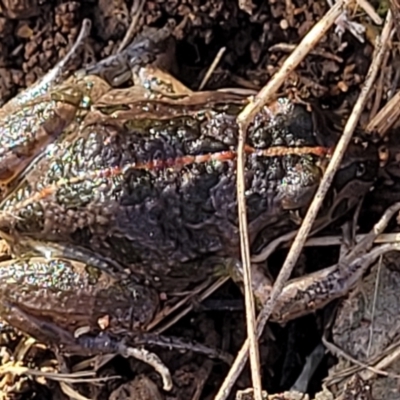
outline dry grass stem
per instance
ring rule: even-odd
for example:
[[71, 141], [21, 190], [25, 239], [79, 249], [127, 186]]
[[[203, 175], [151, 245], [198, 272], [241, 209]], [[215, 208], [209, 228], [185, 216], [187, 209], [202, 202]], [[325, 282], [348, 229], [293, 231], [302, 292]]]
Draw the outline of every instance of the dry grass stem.
[[[190, 312], [193, 308], [193, 304], [190, 304], [179, 312], [179, 313], [170, 320], [158, 327], [154, 330], [155, 327], [165, 318], [173, 312], [178, 309], [186, 303], [188, 303], [189, 299], [193, 297], [193, 292], [181, 301], [172, 307], [167, 309], [166, 312], [162, 312], [162, 319], [158, 318], [153, 324], [153, 322], [148, 326], [148, 330], [153, 332], [157, 334], [161, 334]], [[229, 277], [221, 277], [215, 282], [210, 285], [207, 281], [207, 285], [201, 286], [201, 289], [196, 297], [199, 302], [203, 301], [222, 286], [229, 280]]]
[[[324, 176], [306, 216], [293, 244], [272, 290], [269, 301], [263, 307], [258, 318], [258, 328], [257, 335], [261, 334], [277, 300], [295, 265], [321, 205], [328, 190], [357, 124], [363, 109], [366, 103], [372, 86], [375, 80], [389, 41], [392, 28], [392, 15], [388, 12], [383, 30], [377, 44], [371, 65], [363, 88], [350, 116]], [[268, 103], [285, 78], [286, 74], [292, 71], [311, 49], [310, 42], [314, 45], [318, 42], [308, 36], [311, 34], [321, 37], [333, 23], [344, 6], [348, 2], [338, 2], [328, 12], [322, 20], [318, 22], [283, 65], [281, 69], [262, 90], [256, 98], [254, 104], [248, 106], [238, 118], [242, 130], [241, 134], [247, 130], [248, 122], [264, 104]], [[246, 340], [216, 397], [217, 400], [226, 400], [234, 383], [242, 370], [247, 359], [247, 353], [249, 346], [249, 340]], [[238, 168], [238, 181], [244, 180], [243, 171]], [[244, 156], [238, 151], [238, 160]], [[239, 197], [237, 202], [241, 203], [244, 199]], [[300, 47], [305, 46], [304, 52]], [[315, 29], [319, 24], [319, 29]]]
[[[279, 247], [283, 247], [287, 248], [291, 245], [290, 241], [295, 237], [297, 231], [292, 231], [276, 239], [264, 248], [262, 252], [252, 257], [252, 262], [259, 263], [264, 261]], [[343, 241], [343, 237], [340, 235], [333, 235], [331, 236], [327, 236], [310, 238], [304, 243], [304, 247], [315, 247], [338, 246], [342, 245]], [[385, 233], [376, 237], [374, 244], [395, 243], [400, 241], [400, 233]], [[368, 235], [364, 234], [355, 235], [355, 240], [357, 244]]]
[[380, 25], [384, 24], [383, 23], [383, 21], [381, 18], [377, 13], [372, 5], [366, 0], [357, 0], [357, 4], [362, 8], [375, 24]]
[[371, 317], [369, 329], [369, 337], [367, 349], [367, 356], [369, 359], [373, 340], [374, 324], [376, 312], [376, 305], [379, 288], [380, 278], [382, 266], [383, 257], [382, 255], [379, 259], [378, 264], [375, 283], [374, 294], [372, 305]]
[[237, 168], [237, 188], [238, 208], [239, 222], [240, 242], [243, 271], [245, 305], [247, 333], [249, 345], [250, 361], [251, 374], [255, 400], [263, 400], [261, 378], [261, 370], [260, 366], [258, 342], [256, 334], [256, 322], [254, 298], [252, 288], [250, 245], [249, 241], [247, 225], [247, 215], [245, 197], [245, 187], [244, 170], [245, 158], [244, 154], [245, 140], [245, 134], [243, 130], [241, 133], [239, 127], [238, 153]]
[[[189, 302], [194, 296], [197, 298], [203, 290], [204, 290], [209, 286], [210, 282], [206, 281], [195, 288], [189, 293], [188, 293], [182, 298], [173, 305], [165, 305], [155, 316], [152, 321], [147, 327], [147, 331], [152, 331], [163, 321], [170, 315], [182, 307]], [[162, 332], [157, 332], [160, 333]]]
[[371, 89], [375, 80], [385, 52], [388, 41], [392, 28], [392, 22], [391, 13], [388, 12], [386, 23], [379, 41], [363, 88], [344, 129], [344, 131], [339, 141], [319, 187], [293, 243], [271, 293], [270, 299], [264, 307], [259, 316], [260, 322], [260, 329], [266, 323], [273, 309], [276, 300], [284, 285], [291, 273], [303, 247], [307, 237], [311, 230], [315, 219], [335, 174], [339, 167], [344, 154], [346, 150], [368, 98]]
[[203, 90], [203, 89], [209, 80], [212, 74], [215, 70], [222, 57], [226, 50], [226, 47], [222, 47], [218, 52], [209, 68], [208, 69], [202, 81], [199, 86], [199, 91]]
[[327, 32], [341, 14], [347, 4], [351, 3], [351, 0], [340, 0], [331, 8], [330, 8], [323, 18], [315, 24], [313, 28], [307, 34], [296, 48], [285, 61], [280, 69], [255, 97], [253, 102], [246, 106], [246, 107], [238, 117], [239, 124], [243, 127], [243, 131], [246, 132], [249, 123], [265, 104], [269, 104], [273, 100], [276, 93], [287, 78], [314, 48], [321, 39]]
[[[395, 374], [391, 372], [387, 372], [371, 366], [383, 363], [389, 366], [389, 360], [391, 360], [392, 356], [396, 357], [400, 348], [400, 341], [398, 340], [370, 360], [369, 359], [369, 364], [358, 362], [353, 363], [353, 359], [349, 356], [350, 359], [348, 361], [354, 364], [351, 366], [336, 372], [332, 375], [324, 379], [324, 386], [331, 386], [339, 383], [348, 377], [350, 377], [362, 371], [363, 379], [369, 379], [374, 375], [386, 376], [392, 378], [399, 379], [400, 375]], [[324, 336], [322, 340], [329, 351], [338, 356], [342, 356], [342, 350], [327, 340]], [[344, 353], [343, 358], [348, 354]]]
[[[225, 400], [228, 396], [235, 382], [242, 370], [247, 359], [247, 351], [251, 348], [251, 357], [254, 368], [252, 368], [253, 385], [254, 385], [255, 373], [255, 369], [257, 369], [257, 354], [258, 348], [255, 338], [253, 321], [254, 300], [251, 291], [251, 279], [250, 254], [248, 240], [246, 209], [244, 194], [244, 150], [245, 136], [249, 123], [265, 104], [270, 103], [278, 90], [288, 76], [310, 52], [327, 32], [341, 14], [350, 0], [339, 0], [311, 30], [303, 39], [298, 46], [283, 64], [280, 70], [276, 73], [262, 90], [255, 97], [254, 101], [247, 106], [238, 117], [239, 131], [238, 158], [237, 178], [239, 223], [241, 239], [241, 248], [244, 277], [246, 309], [246, 313], [252, 313], [247, 318], [248, 337], [238, 355], [233, 365], [216, 396], [215, 400]], [[272, 293], [277, 299], [277, 289], [274, 295], [274, 289], [271, 294], [271, 298], [273, 302], [277, 300], [272, 297]], [[257, 336], [261, 335], [263, 329], [263, 325], [257, 332]], [[262, 395], [255, 390], [256, 400]]]
[[375, 132], [379, 134], [380, 136], [384, 136], [389, 129], [399, 120], [400, 116], [400, 107], [398, 106], [400, 102], [400, 91], [394, 95], [391, 99], [377, 114], [369, 123], [366, 128], [366, 132], [370, 133]]
[[[382, 364], [380, 363], [375, 367], [368, 364], [360, 361], [351, 356], [335, 345], [327, 340], [324, 336], [322, 341], [325, 346], [331, 353], [337, 357], [341, 357], [350, 362], [351, 363], [356, 365], [362, 369], [365, 369], [377, 375], [395, 378], [399, 379], [400, 375], [390, 373], [382, 370], [378, 365]], [[381, 361], [385, 361], [385, 367], [389, 365], [386, 357]], [[395, 360], [391, 360], [392, 363]], [[398, 354], [395, 356], [398, 357]]]
[[[319, 49], [315, 49], [311, 51], [310, 51], [309, 55], [315, 56], [319, 56], [336, 62], [338, 63], [342, 63], [344, 62], [343, 58], [340, 57], [335, 54], [329, 52], [324, 50]], [[279, 43], [272, 46], [268, 49], [271, 52], [281, 52], [290, 53], [295, 50], [297, 46], [295, 44], [283, 43]]]
[[384, 91], [384, 81], [387, 76], [388, 72], [387, 70], [388, 62], [392, 52], [390, 49], [387, 49], [383, 60], [380, 74], [377, 80], [374, 101], [370, 111], [368, 120], [371, 121], [377, 114], [380, 109], [381, 102]]
[[[373, 369], [369, 368], [361, 373], [360, 377], [365, 380], [369, 380], [373, 378], [374, 375], [380, 373], [382, 376], [382, 370], [388, 367], [400, 358], [400, 346], [397, 346], [396, 348], [389, 352], [387, 354], [379, 363], [377, 363]], [[386, 374], [391, 377], [395, 377], [396, 379], [400, 379], [400, 375], [396, 374], [388, 373]]]
[[119, 53], [131, 42], [134, 35], [134, 32], [138, 24], [139, 19], [143, 10], [144, 4], [145, 4], [145, 0], [135, 0], [132, 5], [131, 11], [131, 15], [132, 19], [129, 27], [125, 35], [118, 48], [117, 53]]
[[[319, 237], [308, 239], [303, 247], [322, 247], [338, 245], [342, 244], [343, 240], [342, 236], [328, 236], [324, 237]], [[396, 243], [400, 242], [400, 233], [385, 233], [375, 237], [374, 244]], [[363, 234], [355, 235], [355, 240], [357, 244], [368, 235]]]

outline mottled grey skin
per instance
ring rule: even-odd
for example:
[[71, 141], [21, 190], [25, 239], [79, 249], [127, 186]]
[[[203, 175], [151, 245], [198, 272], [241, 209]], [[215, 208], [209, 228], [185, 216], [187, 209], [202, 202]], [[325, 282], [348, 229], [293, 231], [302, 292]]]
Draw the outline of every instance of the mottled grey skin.
[[[90, 331], [100, 332], [99, 319], [107, 315], [111, 320], [106, 328], [113, 333], [144, 330], [158, 307], [158, 293], [169, 295], [191, 287], [216, 273], [215, 268], [228, 259], [238, 259], [239, 251], [236, 182], [237, 115], [247, 102], [246, 98], [235, 93], [209, 92], [151, 100], [129, 88], [122, 102], [95, 103], [77, 131], [61, 140], [41, 155], [26, 172], [15, 189], [0, 205], [0, 229], [13, 240], [14, 251], [23, 254], [28, 246], [42, 253], [60, 248], [64, 260], [51, 261], [44, 259], [13, 261], [3, 265], [0, 276], [1, 316], [14, 326], [42, 340], [57, 344], [75, 343], [75, 329], [89, 326]], [[279, 229], [275, 234], [283, 234], [288, 227], [281, 221], [290, 221], [290, 211], [307, 207], [320, 180], [327, 160], [322, 150], [332, 146], [336, 139], [303, 106], [294, 106], [282, 100], [272, 116], [266, 108], [258, 114], [247, 132], [246, 195], [250, 240], [253, 244], [261, 231]], [[339, 215], [357, 202], [372, 184], [377, 165], [376, 152], [367, 153], [361, 145], [354, 145], [334, 183], [336, 191], [351, 189], [349, 182], [360, 182], [355, 192], [346, 193], [341, 204], [335, 204]], [[112, 310], [113, 292], [118, 306]], [[279, 154], [265, 154], [272, 149], [279, 150]], [[37, 279], [38, 268], [45, 279]], [[306, 148], [302, 155], [293, 150]], [[91, 305], [82, 309], [83, 302]]]

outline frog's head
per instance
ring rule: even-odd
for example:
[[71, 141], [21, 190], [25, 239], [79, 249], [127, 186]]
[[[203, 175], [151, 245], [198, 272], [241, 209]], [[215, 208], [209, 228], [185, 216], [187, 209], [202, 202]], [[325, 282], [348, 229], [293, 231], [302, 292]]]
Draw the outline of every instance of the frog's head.
[[[371, 190], [377, 178], [379, 169], [379, 145], [373, 137], [356, 130], [347, 148], [339, 168], [335, 175], [321, 212], [322, 216], [321, 220], [323, 225], [327, 224], [338, 219], [361, 202], [366, 194]], [[337, 142], [343, 130], [343, 124], [340, 117], [331, 112], [316, 109], [313, 113], [313, 118], [315, 129], [324, 137], [323, 140]]]
[[350, 144], [332, 183], [330, 191], [325, 202], [326, 206], [324, 211], [330, 222], [338, 219], [361, 202], [366, 194], [371, 190], [378, 175], [379, 164], [378, 149], [374, 143], [368, 143], [355, 138]]
[[[297, 146], [307, 148], [316, 152], [300, 156], [295, 169], [286, 171], [285, 182], [280, 187], [280, 196], [283, 207], [288, 210], [303, 210], [308, 208], [329, 162], [331, 156], [343, 130], [342, 118], [336, 114], [316, 107], [309, 107], [287, 103], [281, 103], [278, 114], [274, 115], [274, 127], [270, 128], [270, 132], [263, 130], [264, 138], [272, 137], [268, 145], [276, 146], [279, 142], [283, 142], [288, 148]], [[371, 188], [377, 177], [379, 166], [378, 145], [370, 138], [358, 131], [352, 139], [346, 151], [340, 166], [334, 178], [324, 204], [322, 214], [326, 215], [326, 222], [336, 220], [358, 204]], [[321, 149], [321, 154], [317, 156], [317, 149]]]

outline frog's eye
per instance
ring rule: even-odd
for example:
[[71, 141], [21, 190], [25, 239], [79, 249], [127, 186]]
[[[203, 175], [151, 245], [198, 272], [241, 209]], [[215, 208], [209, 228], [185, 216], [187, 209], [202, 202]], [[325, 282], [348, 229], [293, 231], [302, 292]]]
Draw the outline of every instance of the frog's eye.
[[365, 175], [366, 171], [366, 167], [365, 163], [359, 163], [357, 164], [356, 173], [356, 177], [360, 177], [364, 175]]

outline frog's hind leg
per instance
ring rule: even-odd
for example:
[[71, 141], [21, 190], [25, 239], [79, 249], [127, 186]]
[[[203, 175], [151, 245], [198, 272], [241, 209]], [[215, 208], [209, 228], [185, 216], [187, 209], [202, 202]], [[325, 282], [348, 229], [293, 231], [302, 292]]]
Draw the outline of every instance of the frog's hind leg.
[[[114, 353], [127, 357], [133, 357], [145, 362], [154, 367], [162, 376], [165, 390], [172, 389], [172, 381], [169, 371], [157, 356], [145, 350], [129, 347], [120, 336], [120, 332], [140, 331], [152, 318], [158, 305], [158, 297], [155, 291], [145, 286], [136, 284], [128, 280], [117, 280], [91, 266], [64, 259], [46, 259], [42, 257], [27, 257], [16, 260], [10, 260], [0, 264], [0, 317], [14, 328], [42, 342], [56, 347], [67, 354], [94, 355]], [[119, 333], [114, 334], [113, 330]]]

